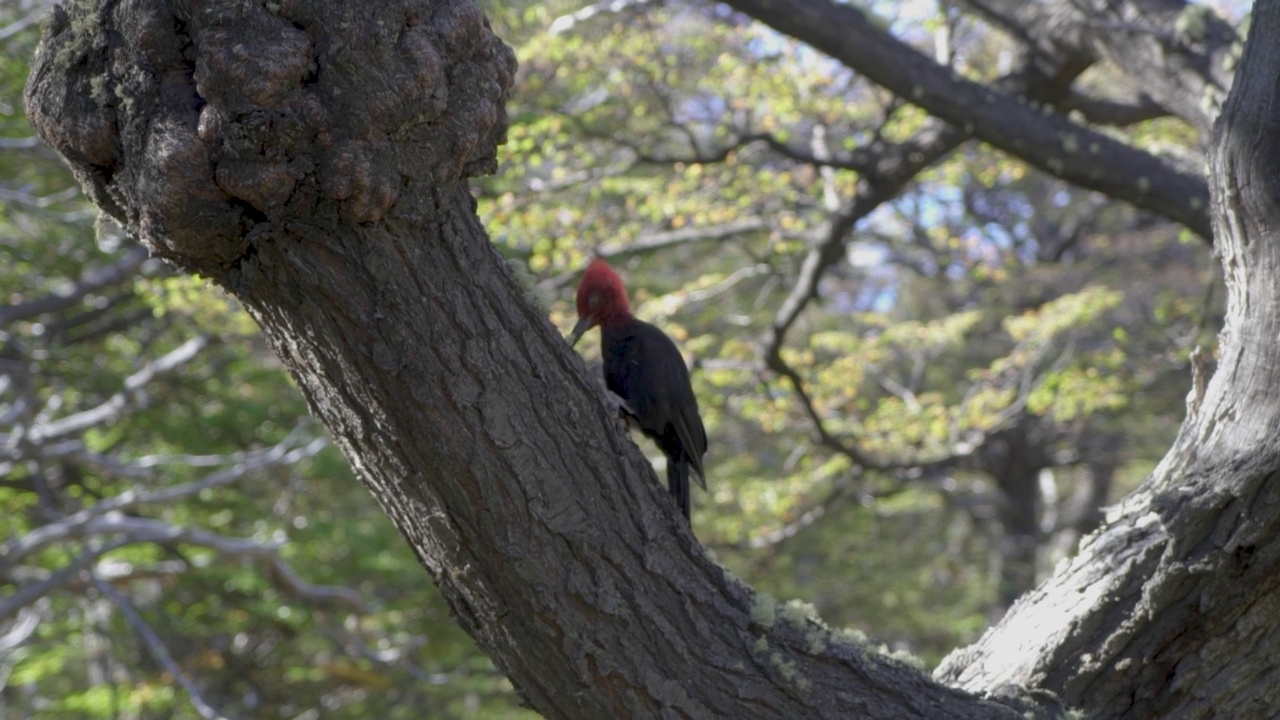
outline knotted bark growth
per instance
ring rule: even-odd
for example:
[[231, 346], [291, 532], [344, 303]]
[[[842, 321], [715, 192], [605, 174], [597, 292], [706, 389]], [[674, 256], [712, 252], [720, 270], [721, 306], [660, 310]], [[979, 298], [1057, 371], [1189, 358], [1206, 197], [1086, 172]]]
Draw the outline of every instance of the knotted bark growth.
[[[505, 98], [515, 69], [514, 53], [491, 32], [480, 10], [470, 2], [318, 3], [300, 0], [265, 3], [173, 2], [74, 3], [57, 6], [26, 91], [29, 113], [40, 134], [68, 159], [95, 203], [109, 211], [155, 253], [185, 268], [234, 285], [252, 262], [254, 242], [292, 224], [375, 223], [424, 184], [440, 187], [495, 168], [494, 149], [506, 136]], [[340, 36], [327, 29], [347, 28]]]

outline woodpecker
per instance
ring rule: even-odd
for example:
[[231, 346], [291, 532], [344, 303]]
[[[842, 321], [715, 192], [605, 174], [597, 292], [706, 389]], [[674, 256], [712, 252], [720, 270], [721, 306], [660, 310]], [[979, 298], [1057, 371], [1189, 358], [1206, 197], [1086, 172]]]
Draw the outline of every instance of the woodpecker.
[[658, 328], [632, 316], [622, 279], [604, 260], [596, 258], [588, 266], [577, 291], [576, 304], [579, 319], [569, 338], [572, 346], [589, 330], [598, 325], [601, 329], [603, 363], [607, 388], [622, 400], [624, 411], [632, 417], [645, 435], [653, 439], [666, 456], [669, 491], [687, 520], [690, 516], [690, 471], [701, 486], [706, 489], [702, 460], [707, 448], [707, 439], [684, 359], [672, 340]]

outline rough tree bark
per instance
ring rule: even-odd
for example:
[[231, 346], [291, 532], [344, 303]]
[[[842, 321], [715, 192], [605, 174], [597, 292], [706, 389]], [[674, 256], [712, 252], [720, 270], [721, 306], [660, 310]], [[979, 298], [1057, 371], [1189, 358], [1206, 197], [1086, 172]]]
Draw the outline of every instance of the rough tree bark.
[[[70, 161], [91, 197], [161, 258], [220, 282], [245, 303], [362, 479], [417, 553], [466, 628], [536, 710], [552, 718], [981, 718], [1053, 716], [1055, 702], [983, 700], [966, 691], [1000, 695], [1007, 682], [1048, 689], [1100, 716], [1198, 717], [1195, 702], [1275, 710], [1280, 694], [1271, 663], [1280, 542], [1276, 540], [1276, 425], [1280, 410], [1275, 353], [1263, 342], [1277, 331], [1277, 190], [1270, 170], [1280, 159], [1274, 116], [1280, 49], [1252, 44], [1216, 137], [1213, 184], [1232, 303], [1221, 371], [1160, 471], [1048, 586], [1017, 605], [1005, 623], [938, 673], [950, 686], [831, 634], [803, 614], [776, 611], [705, 557], [645, 461], [613, 421], [579, 360], [528, 302], [485, 237], [466, 186], [468, 176], [491, 170], [515, 62], [469, 0], [392, 0], [376, 3], [84, 2], [57, 9], [28, 81], [28, 110], [39, 132]], [[1280, 33], [1280, 0], [1259, 3], [1254, 35]], [[1167, 192], [1197, 197], [1195, 184], [1168, 174]]]
[[1280, 487], [1280, 352], [1273, 341], [1280, 329], [1280, 133], [1280, 46], [1265, 40], [1280, 34], [1280, 3], [1270, 0], [1255, 4], [1252, 34], [1223, 112], [1214, 127], [1209, 173], [1214, 202], [1215, 240], [1225, 268], [1228, 298], [1218, 369], [1201, 398], [1189, 399], [1189, 414], [1173, 447], [1152, 476], [1117, 508], [1099, 532], [1085, 539], [1077, 557], [1059, 567], [1052, 578], [1024, 598], [978, 644], [952, 654], [936, 673], [938, 678], [973, 690], [1008, 683], [1056, 689], [1067, 701], [1088, 708], [1094, 717], [1185, 718], [1280, 716], [1280, 668], [1273, 662], [1280, 645]]

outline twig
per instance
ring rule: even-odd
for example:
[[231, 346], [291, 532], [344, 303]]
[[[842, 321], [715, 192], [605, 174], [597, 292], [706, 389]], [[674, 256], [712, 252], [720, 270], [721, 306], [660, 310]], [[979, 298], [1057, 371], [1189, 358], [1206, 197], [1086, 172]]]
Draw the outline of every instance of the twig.
[[101, 404], [93, 408], [32, 428], [27, 439], [31, 444], [38, 444], [79, 432], [115, 420], [121, 416], [131, 400], [142, 388], [156, 377], [172, 371], [191, 360], [209, 344], [209, 337], [202, 335], [190, 339], [165, 355], [147, 364], [141, 369], [125, 379], [123, 388]]
[[94, 575], [92, 581], [95, 587], [104, 595], [112, 600], [134, 632], [142, 641], [152, 658], [177, 680], [186, 692], [197, 712], [208, 720], [228, 720], [221, 712], [208, 703], [194, 683], [180, 668], [155, 630], [143, 620], [130, 601], [110, 585]]
[[12, 539], [0, 546], [0, 572], [20, 561], [28, 555], [52, 544], [87, 534], [85, 529], [92, 521], [109, 513], [120, 512], [145, 504], [168, 503], [194, 495], [204, 490], [231, 484], [251, 472], [278, 465], [290, 464], [315, 454], [328, 443], [322, 436], [299, 448], [288, 449], [293, 433], [286, 440], [270, 448], [246, 455], [234, 465], [211, 474], [202, 479], [147, 493], [132, 489], [61, 519], [35, 529], [23, 536]]
[[50, 293], [42, 297], [18, 304], [0, 308], [0, 326], [46, 313], [54, 312], [70, 307], [86, 296], [110, 286], [120, 283], [134, 275], [148, 257], [148, 251], [143, 246], [137, 246], [111, 264], [84, 273], [78, 280], [67, 287]]

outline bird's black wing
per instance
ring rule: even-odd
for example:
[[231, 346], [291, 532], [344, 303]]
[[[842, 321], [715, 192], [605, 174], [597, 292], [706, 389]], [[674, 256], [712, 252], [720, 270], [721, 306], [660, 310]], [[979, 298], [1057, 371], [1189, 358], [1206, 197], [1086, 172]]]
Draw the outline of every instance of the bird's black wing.
[[700, 486], [706, 488], [702, 460], [707, 447], [705, 431], [683, 357], [674, 343], [657, 327], [639, 320], [634, 320], [620, 325], [602, 329], [606, 386], [623, 399], [633, 412], [642, 431], [656, 441], [671, 461], [686, 458], [696, 473]]

